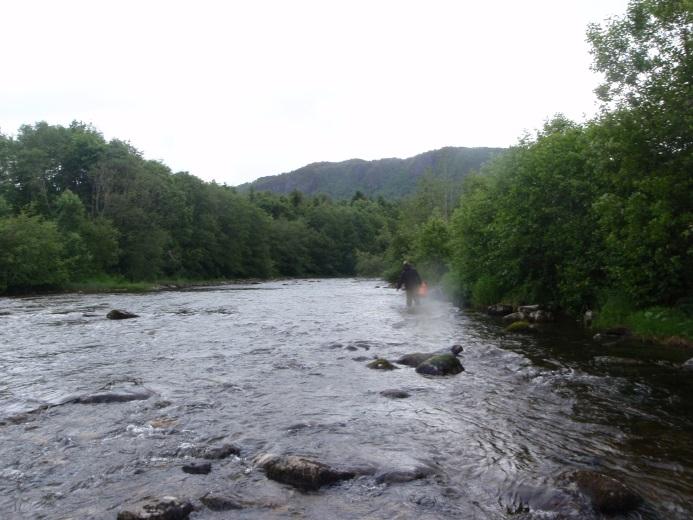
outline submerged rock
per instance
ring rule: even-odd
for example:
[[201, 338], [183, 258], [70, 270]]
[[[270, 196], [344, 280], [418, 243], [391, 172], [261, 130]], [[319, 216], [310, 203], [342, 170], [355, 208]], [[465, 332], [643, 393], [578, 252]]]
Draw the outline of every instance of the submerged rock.
[[506, 327], [505, 330], [506, 332], [529, 333], [534, 333], [538, 331], [536, 327], [532, 324], [526, 321], [515, 321]]
[[421, 466], [411, 469], [387, 471], [376, 476], [376, 482], [380, 484], [385, 483], [389, 484], [400, 483], [404, 483], [428, 477], [433, 474], [433, 470], [430, 468]]
[[189, 474], [209, 474], [211, 471], [211, 463], [205, 462], [207, 463], [193, 463], [182, 466], [182, 471]]
[[691, 358], [684, 363], [682, 364], [682, 368], [685, 370], [693, 371], [693, 358]]
[[598, 512], [610, 515], [627, 513], [635, 509], [643, 502], [640, 496], [618, 480], [603, 474], [591, 471], [577, 471], [572, 475], [572, 479], [577, 485], [579, 490], [590, 498], [593, 506]]
[[140, 317], [133, 313], [126, 311], [115, 309], [108, 312], [106, 318], [113, 320], [117, 320], [130, 319]]
[[240, 449], [235, 445], [229, 443], [225, 443], [217, 446], [199, 446], [187, 445], [178, 449], [175, 454], [177, 457], [189, 457], [202, 458], [208, 460], [219, 460], [224, 459], [232, 455], [240, 455]]
[[506, 304], [496, 304], [488, 307], [487, 312], [489, 315], [500, 316], [506, 315], [513, 312], [513, 306]]
[[304, 457], [288, 455], [281, 456], [269, 454], [259, 456], [256, 460], [256, 464], [264, 469], [266, 476], [270, 479], [304, 490], [316, 490], [323, 486], [333, 484], [339, 481], [355, 478], [355, 473], [351, 471], [341, 471], [319, 462]]
[[432, 356], [422, 363], [416, 368], [416, 372], [420, 374], [443, 376], [446, 375], [454, 375], [462, 372], [464, 369], [457, 357], [451, 353], [449, 354], [443, 354]]
[[190, 514], [194, 509], [193, 505], [187, 501], [182, 501], [175, 497], [168, 496], [134, 506], [132, 509], [120, 511], [117, 515], [117, 520], [184, 520], [188, 518]]
[[379, 358], [367, 364], [368, 368], [380, 370], [393, 370], [398, 368], [387, 360], [382, 358]]
[[76, 398], [71, 402], [82, 404], [91, 404], [118, 403], [149, 399], [155, 393], [147, 388], [138, 387], [134, 388], [120, 389], [103, 391], [85, 395]]
[[410, 394], [405, 391], [396, 389], [390, 389], [379, 392], [382, 396], [393, 399], [401, 399], [410, 397]]
[[239, 500], [235, 498], [228, 497], [217, 495], [211, 495], [207, 494], [199, 499], [202, 504], [212, 511], [224, 511], [241, 509], [244, 507]]

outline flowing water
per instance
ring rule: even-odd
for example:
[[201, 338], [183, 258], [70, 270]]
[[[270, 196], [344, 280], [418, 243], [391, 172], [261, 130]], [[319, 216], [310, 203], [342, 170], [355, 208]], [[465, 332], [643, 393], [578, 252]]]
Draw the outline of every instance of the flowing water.
[[[115, 518], [118, 511], [144, 497], [172, 495], [195, 501], [209, 492], [238, 498], [244, 509], [221, 513], [201, 507], [191, 518], [432, 519], [444, 518], [509, 519], [600, 518], [565, 475], [584, 468], [617, 477], [644, 497], [644, 504], [627, 518], [676, 519], [693, 518], [693, 374], [679, 368], [688, 353], [643, 347], [605, 347], [594, 344], [580, 331], [555, 325], [532, 337], [502, 334], [502, 323], [430, 298], [414, 312], [407, 312], [403, 296], [377, 280], [336, 280], [275, 282], [143, 294], [63, 295], [0, 300], [0, 518]], [[261, 453], [304, 455], [338, 467], [370, 467], [369, 473], [316, 492], [302, 492], [270, 480], [252, 462]], [[451, 377], [425, 377], [406, 367], [388, 372], [366, 368], [368, 359], [444, 349], [458, 342], [465, 348], [460, 358], [467, 371]], [[241, 448], [240, 455], [214, 461], [208, 476], [183, 473], [186, 449], [230, 442]], [[77, 402], [76, 397], [114, 390], [152, 391], [150, 398], [123, 402]], [[408, 482], [378, 483], [379, 473], [425, 468], [428, 476]], [[137, 313], [138, 319], [115, 321], [104, 318], [113, 307]], [[379, 393], [387, 389], [405, 390], [411, 397], [390, 400]]]

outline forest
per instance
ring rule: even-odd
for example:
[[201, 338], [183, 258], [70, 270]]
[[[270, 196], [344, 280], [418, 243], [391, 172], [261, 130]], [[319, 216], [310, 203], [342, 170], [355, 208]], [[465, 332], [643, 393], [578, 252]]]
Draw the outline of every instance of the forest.
[[426, 278], [466, 304], [480, 306], [498, 302], [550, 304], [575, 317], [589, 309], [598, 310], [605, 324], [627, 322], [634, 316], [650, 323], [650, 330], [693, 338], [693, 174], [693, 88], [693, 10], [690, 0], [632, 0], [625, 15], [588, 28], [594, 67], [605, 79], [598, 92], [603, 108], [597, 117], [580, 124], [557, 114], [538, 130], [461, 180], [429, 173], [420, 177], [415, 193], [398, 199], [369, 196], [359, 191], [341, 201], [324, 194], [276, 194], [205, 182], [186, 172], [173, 172], [161, 162], [148, 160], [127, 141], [105, 139], [97, 129], [78, 121], [64, 127], [43, 122], [22, 126], [15, 135], [0, 135], [0, 293], [174, 280], [211, 280], [280, 277], [357, 275], [395, 277], [404, 259], [412, 260]]

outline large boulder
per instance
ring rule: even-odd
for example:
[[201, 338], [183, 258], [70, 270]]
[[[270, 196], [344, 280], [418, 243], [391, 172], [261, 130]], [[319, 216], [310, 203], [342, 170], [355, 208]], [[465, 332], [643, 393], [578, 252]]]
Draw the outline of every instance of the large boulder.
[[430, 358], [437, 355], [451, 353], [455, 356], [459, 355], [463, 350], [463, 346], [456, 344], [447, 349], [438, 352], [422, 353], [415, 353], [407, 354], [399, 358], [395, 363], [401, 364], [415, 368]]
[[620, 481], [606, 475], [592, 471], [576, 471], [572, 476], [572, 480], [577, 484], [579, 490], [587, 496], [591, 501], [594, 508], [600, 513], [610, 515], [625, 514], [637, 508], [642, 502], [642, 498]]
[[420, 374], [441, 376], [450, 375], [454, 375], [464, 371], [464, 369], [459, 360], [455, 355], [450, 353], [432, 356], [416, 367], [416, 372]]
[[419, 352], [415, 353], [407, 354], [396, 360], [396, 363], [401, 364], [412, 367], [416, 367], [434, 355], [436, 353], [420, 353]]
[[106, 318], [113, 320], [117, 320], [130, 319], [140, 317], [133, 313], [126, 311], [115, 309], [108, 312]]
[[117, 515], [117, 520], [183, 520], [187, 519], [194, 508], [190, 502], [179, 500], [177, 497], [168, 496], [136, 505], [127, 510], [120, 511]]
[[265, 454], [256, 458], [256, 464], [264, 469], [265, 473], [268, 478], [297, 488], [305, 491], [318, 489], [323, 486], [330, 485], [342, 480], [352, 479], [356, 476], [354, 472], [337, 470], [325, 464], [301, 456]]

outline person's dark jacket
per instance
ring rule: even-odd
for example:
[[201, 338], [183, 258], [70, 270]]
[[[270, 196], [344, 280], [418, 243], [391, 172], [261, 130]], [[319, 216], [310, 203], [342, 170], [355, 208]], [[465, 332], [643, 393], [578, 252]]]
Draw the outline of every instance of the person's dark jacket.
[[401, 273], [397, 283], [397, 289], [404, 287], [407, 291], [416, 290], [421, 284], [421, 279], [419, 274], [414, 268], [409, 265], [405, 265]]

